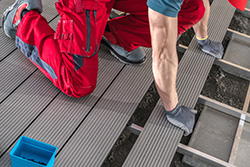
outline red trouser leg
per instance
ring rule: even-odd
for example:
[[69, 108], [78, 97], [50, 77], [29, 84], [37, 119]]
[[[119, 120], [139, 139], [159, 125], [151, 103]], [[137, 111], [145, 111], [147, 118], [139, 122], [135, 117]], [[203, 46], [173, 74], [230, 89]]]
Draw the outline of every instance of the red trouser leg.
[[148, 7], [146, 3], [148, 1], [144, 0], [116, 0], [114, 5], [113, 8], [123, 12], [129, 13], [129, 15], [120, 17], [109, 21], [109, 26], [112, 33], [123, 48], [128, 51], [132, 51], [140, 46], [151, 47], [151, 40], [149, 27], [148, 14]]
[[[118, 41], [122, 47], [129, 51], [133, 50], [140, 46], [151, 47], [151, 42], [149, 26], [148, 15], [148, 8], [146, 4], [146, 0], [116, 0], [113, 8], [130, 14], [126, 16], [120, 17], [109, 21], [109, 25], [112, 33]], [[202, 0], [184, 0], [182, 7], [181, 5], [181, 10], [178, 14], [178, 35], [180, 35], [199, 21], [203, 17], [205, 9]]]
[[44, 17], [42, 17], [37, 11], [30, 11], [24, 16], [18, 28], [16, 40], [16, 45], [53, 83], [57, 87], [67, 95], [77, 97], [81, 97], [90, 94], [95, 88], [97, 79], [98, 65], [98, 51], [99, 45], [108, 17], [109, 13], [102, 14], [99, 12], [107, 12], [111, 10], [112, 4], [107, 5], [111, 9], [105, 8], [104, 3], [100, 3], [101, 8], [97, 12], [96, 20], [94, 10], [98, 9], [98, 5], [95, 1], [67, 0], [60, 0], [60, 2], [56, 4], [57, 9], [61, 17], [61, 19], [57, 27], [56, 33], [50, 27]]
[[178, 36], [180, 35], [197, 23], [201, 20], [204, 14], [205, 10], [205, 8], [202, 0], [184, 0], [183, 4], [182, 4], [180, 12], [178, 14]]

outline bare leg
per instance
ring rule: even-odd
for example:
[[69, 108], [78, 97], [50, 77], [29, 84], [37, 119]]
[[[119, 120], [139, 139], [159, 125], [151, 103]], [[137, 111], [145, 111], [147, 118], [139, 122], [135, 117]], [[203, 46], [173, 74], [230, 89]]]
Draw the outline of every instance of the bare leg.
[[153, 10], [149, 9], [149, 18], [151, 34], [151, 38], [153, 51], [153, 63], [152, 67], [156, 86], [164, 107], [168, 121], [174, 125], [185, 131], [184, 135], [189, 135], [192, 131], [194, 124], [194, 115], [191, 111], [191, 109], [183, 106], [178, 106], [178, 98], [176, 88], [176, 79], [178, 67], [178, 59], [176, 51], [177, 29], [177, 17], [170, 17], [159, 13]]
[[203, 17], [197, 24], [193, 26], [193, 28], [196, 34], [196, 37], [200, 46], [202, 51], [214, 57], [219, 59], [222, 57], [224, 50], [224, 49], [221, 43], [219, 42], [213, 41], [208, 38], [207, 29], [208, 22], [210, 11], [210, 7], [209, 0], [203, 0], [203, 1], [205, 8], [205, 12]]
[[163, 103], [164, 108], [168, 111], [173, 110], [176, 106], [178, 102], [178, 98], [176, 88], [176, 79], [178, 64], [178, 59], [176, 51], [177, 29], [177, 18], [169, 17], [165, 15], [159, 13], [149, 8], [149, 18], [151, 34], [152, 45], [153, 53], [153, 65], [152, 65], [155, 82], [157, 89]]
[[200, 39], [202, 39], [207, 37], [207, 28], [208, 22], [210, 11], [210, 7], [209, 0], [203, 0], [203, 1], [205, 8], [205, 12], [203, 17], [198, 23], [193, 26], [194, 32], [195, 30], [196, 36]]

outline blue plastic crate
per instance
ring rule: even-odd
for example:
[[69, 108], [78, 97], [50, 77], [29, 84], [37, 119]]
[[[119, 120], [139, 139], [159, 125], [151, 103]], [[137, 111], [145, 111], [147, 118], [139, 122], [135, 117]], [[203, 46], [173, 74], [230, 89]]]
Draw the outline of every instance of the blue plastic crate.
[[14, 167], [53, 167], [54, 164], [57, 147], [36, 140], [23, 136], [22, 135], [10, 153], [11, 162], [11, 166]]

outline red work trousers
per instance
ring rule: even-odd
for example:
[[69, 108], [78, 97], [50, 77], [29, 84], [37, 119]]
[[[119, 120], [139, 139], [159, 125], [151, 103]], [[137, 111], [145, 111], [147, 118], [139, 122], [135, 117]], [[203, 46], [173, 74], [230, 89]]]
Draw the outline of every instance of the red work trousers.
[[[53, 83], [57, 87], [63, 92], [69, 96], [80, 97], [87, 95], [93, 92], [96, 85], [98, 69], [98, 57], [99, 45], [110, 13], [112, 8], [131, 14], [114, 19], [109, 22], [110, 30], [124, 48], [129, 51], [134, 49], [140, 46], [151, 47], [151, 43], [148, 18], [148, 8], [146, 4], [146, 0], [83, 0], [59, 0], [56, 4], [56, 8], [61, 18], [58, 24], [56, 32], [49, 26], [45, 18], [35, 11], [30, 11], [24, 16], [17, 30], [16, 45]], [[178, 24], [179, 35], [190, 28], [202, 18], [204, 13], [204, 8], [202, 0], [184, 0], [184, 2], [178, 16], [179, 26]]]

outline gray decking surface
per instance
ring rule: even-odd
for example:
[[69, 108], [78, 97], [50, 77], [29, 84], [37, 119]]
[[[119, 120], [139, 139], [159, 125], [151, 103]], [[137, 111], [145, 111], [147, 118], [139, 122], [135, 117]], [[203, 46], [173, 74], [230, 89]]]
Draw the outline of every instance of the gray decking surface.
[[[55, 166], [62, 167], [101, 166], [116, 141], [153, 80], [151, 68], [151, 49], [145, 49], [147, 56], [147, 62], [141, 66], [126, 66], [114, 59], [105, 49], [101, 49], [99, 55], [99, 63], [98, 84], [94, 93], [86, 97], [77, 99], [69, 97], [60, 92], [15, 46], [14, 42], [6, 37], [0, 27], [0, 89], [1, 120], [0, 129], [0, 167], [6, 167], [10, 166], [10, 159], [8, 154], [20, 136], [24, 135], [54, 145], [58, 147]], [[146, 126], [123, 166], [168, 166], [172, 159], [183, 132], [168, 123], [162, 111], [162, 107], [159, 102], [148, 121]], [[196, 102], [203, 85], [213, 63], [214, 59], [200, 52], [197, 48], [197, 43], [193, 39], [180, 64], [177, 85], [181, 103], [193, 107]], [[211, 15], [211, 20], [215, 20], [215, 23], [210, 23], [209, 29], [216, 29], [216, 33], [209, 32], [211, 40], [222, 41], [227, 28], [219, 28], [228, 26], [229, 22], [226, 18], [230, 17], [233, 13], [233, 8], [225, 4], [224, 0], [215, 0], [217, 6], [212, 8], [211, 12], [218, 12]], [[54, 6], [54, 1], [44, 0], [44, 15], [50, 23], [55, 30], [59, 18]], [[0, 3], [0, 12], [14, 1], [2, 0]], [[196, 86], [198, 90], [191, 89]], [[222, 17], [214, 18], [218, 16]]]
[[[14, 41], [5, 37], [1, 29], [0, 39], [1, 45], [0, 56], [0, 71], [0, 81], [1, 123], [0, 130], [1, 134], [0, 143], [1, 143], [0, 166], [5, 167], [11, 166], [10, 162], [9, 153], [15, 143], [21, 135], [24, 135], [54, 145], [58, 147], [55, 166], [95, 166], [101, 166], [116, 141], [125, 127], [140, 101], [151, 84], [153, 80], [151, 69], [151, 49], [144, 49], [147, 55], [147, 62], [141, 66], [127, 66], [119, 62], [115, 59], [103, 48], [99, 54], [99, 63], [98, 84], [94, 93], [86, 97], [77, 99], [69, 97], [60, 92], [15, 46]], [[50, 23], [55, 30], [59, 17], [54, 7], [54, 1], [43, 1], [44, 9], [44, 15]], [[12, 3], [6, 0], [0, 2], [3, 9]]]
[[[123, 165], [127, 167], [136, 166], [150, 167], [155, 166], [169, 166], [183, 134], [183, 131], [175, 127], [174, 127], [164, 120], [164, 114], [161, 112], [162, 110], [161, 102], [159, 101], [140, 135]], [[214, 58], [200, 51], [197, 47], [197, 41], [194, 37], [179, 64], [177, 79], [177, 88], [180, 104], [194, 108], [214, 61]], [[227, 0], [214, 0], [211, 6], [210, 17], [208, 28], [209, 39], [222, 42], [232, 18], [235, 10], [228, 2]]]

